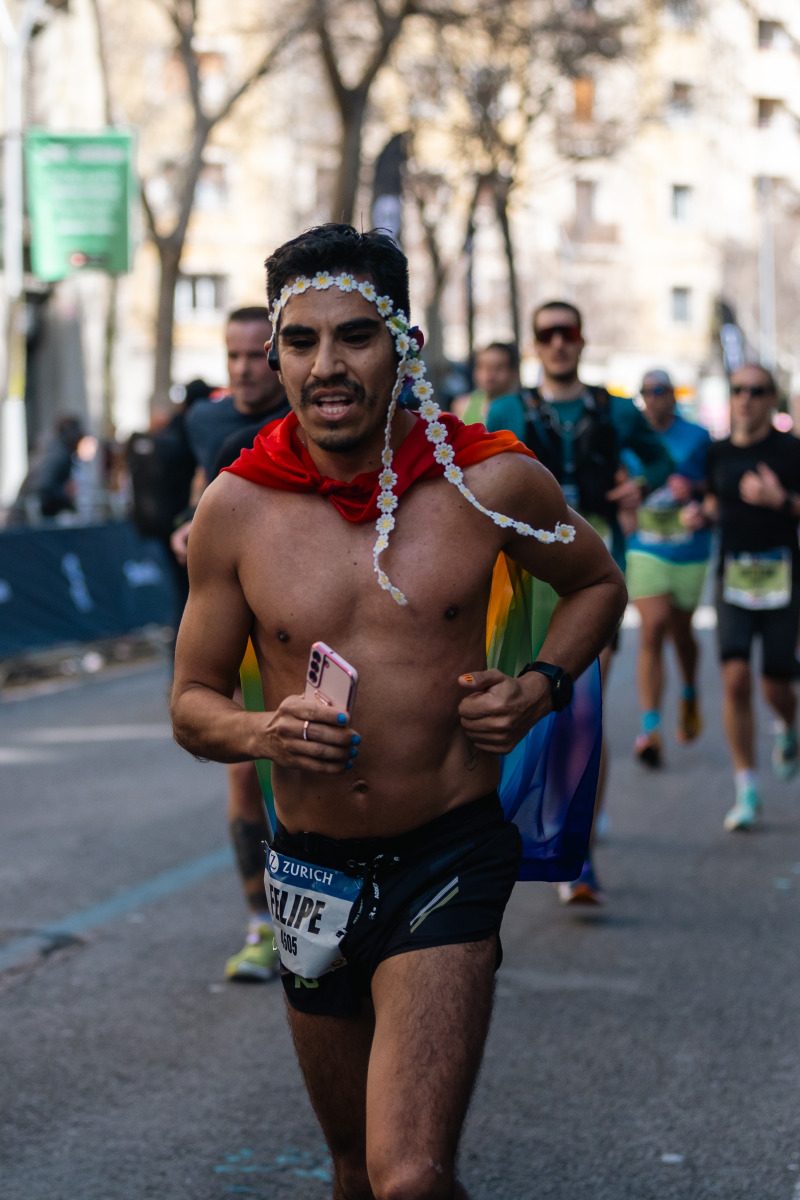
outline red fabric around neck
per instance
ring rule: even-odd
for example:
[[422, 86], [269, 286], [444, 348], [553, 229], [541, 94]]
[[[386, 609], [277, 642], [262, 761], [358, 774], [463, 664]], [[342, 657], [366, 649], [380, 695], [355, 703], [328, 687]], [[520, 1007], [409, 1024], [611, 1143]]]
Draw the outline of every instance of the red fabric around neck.
[[[377, 470], [358, 475], [350, 483], [322, 476], [296, 435], [299, 422], [295, 414], [291, 413], [280, 421], [271, 423], [257, 435], [252, 449], [245, 449], [234, 463], [225, 469], [254, 483], [291, 492], [315, 492], [328, 499], [347, 521], [356, 522], [378, 519], [377, 499], [380, 492]], [[511, 432], [490, 433], [480, 424], [466, 425], [448, 413], [437, 418], [447, 426], [449, 443], [455, 451], [455, 462], [462, 469], [500, 453], [513, 452], [535, 457]], [[415, 482], [442, 475], [445, 468], [434, 460], [434, 445], [426, 438], [426, 422], [418, 417], [412, 429], [393, 455], [392, 469], [399, 479], [393, 491], [398, 498]]]

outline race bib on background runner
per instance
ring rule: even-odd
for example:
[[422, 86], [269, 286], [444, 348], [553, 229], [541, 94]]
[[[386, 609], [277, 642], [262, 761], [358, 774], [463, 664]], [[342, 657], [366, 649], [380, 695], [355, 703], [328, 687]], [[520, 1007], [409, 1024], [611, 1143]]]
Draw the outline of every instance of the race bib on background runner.
[[760, 553], [731, 555], [726, 555], [723, 572], [723, 599], [728, 603], [750, 610], [770, 610], [787, 606], [791, 598], [791, 552], [787, 549], [777, 549]]
[[354, 905], [361, 893], [364, 881], [333, 869], [303, 862], [286, 856], [271, 848], [267, 852], [265, 885], [277, 945], [282, 963], [288, 970], [306, 979], [315, 979], [345, 963], [339, 949]]
[[682, 524], [680, 507], [675, 501], [669, 488], [663, 487], [654, 492], [638, 511], [638, 530], [639, 540], [644, 544], [684, 544], [691, 540], [691, 534]]

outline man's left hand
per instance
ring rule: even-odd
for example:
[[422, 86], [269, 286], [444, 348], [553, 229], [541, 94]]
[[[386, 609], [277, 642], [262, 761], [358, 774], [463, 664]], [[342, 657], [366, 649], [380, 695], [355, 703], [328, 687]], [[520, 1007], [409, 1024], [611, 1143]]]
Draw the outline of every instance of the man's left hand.
[[634, 511], [640, 506], [642, 499], [642, 489], [640, 484], [634, 479], [627, 478], [605, 494], [607, 499], [617, 504], [618, 512]]
[[487, 670], [459, 676], [459, 685], [469, 693], [461, 702], [458, 711], [464, 731], [478, 750], [496, 754], [507, 754], [525, 735], [532, 726], [551, 709], [547, 678], [531, 671], [521, 679], [510, 678], [497, 670]]
[[741, 498], [747, 503], [755, 506], [780, 509], [786, 499], [787, 493], [775, 472], [764, 463], [759, 463], [756, 471], [748, 471], [744, 473], [740, 481], [739, 489]]

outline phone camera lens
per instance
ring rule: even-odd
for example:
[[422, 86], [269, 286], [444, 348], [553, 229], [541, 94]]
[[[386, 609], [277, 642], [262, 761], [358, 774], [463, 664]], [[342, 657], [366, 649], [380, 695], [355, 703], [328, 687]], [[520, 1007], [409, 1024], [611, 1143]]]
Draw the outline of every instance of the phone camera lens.
[[319, 663], [321, 657], [319, 652], [315, 650], [312, 653], [311, 658], [313, 663]]
[[309, 672], [309, 677], [313, 683], [317, 683], [318, 674], [317, 670], [312, 668]]

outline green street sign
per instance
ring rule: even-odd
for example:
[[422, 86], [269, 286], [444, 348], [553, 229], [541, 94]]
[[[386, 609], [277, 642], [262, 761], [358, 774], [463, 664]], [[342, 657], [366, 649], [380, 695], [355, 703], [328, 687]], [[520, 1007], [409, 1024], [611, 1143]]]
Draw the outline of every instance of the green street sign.
[[99, 270], [112, 275], [128, 272], [131, 267], [132, 245], [131, 216], [137, 189], [134, 171], [134, 137], [133, 132], [114, 130], [96, 134], [56, 133], [48, 130], [30, 129], [25, 137], [28, 207], [30, 221], [32, 271], [40, 280], [54, 281], [87, 269]]

